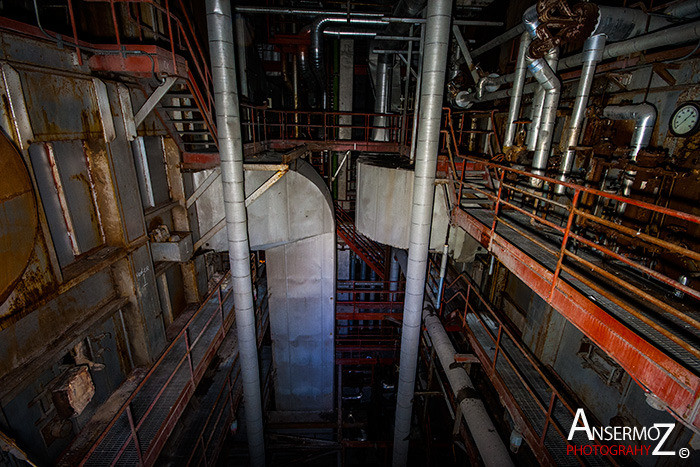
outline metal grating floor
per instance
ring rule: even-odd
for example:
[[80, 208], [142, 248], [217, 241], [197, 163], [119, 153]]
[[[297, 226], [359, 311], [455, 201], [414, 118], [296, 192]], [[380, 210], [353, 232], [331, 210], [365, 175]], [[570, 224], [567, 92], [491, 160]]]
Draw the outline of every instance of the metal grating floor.
[[[191, 374], [186, 352], [184, 333], [170, 349], [131, 401], [131, 408], [135, 426], [138, 427], [137, 434], [142, 456], [147, 453], [153, 441], [163, 428], [173, 408], [191, 385]], [[85, 466], [110, 466], [116, 461], [116, 465], [139, 465], [139, 456], [132, 439], [119, 457], [119, 451], [132, 433], [126, 412], [124, 412], [85, 462]], [[194, 341], [211, 317], [211, 324], [202, 335], [192, 349], [192, 365], [195, 372], [202, 363], [205, 355], [212, 345], [221, 326], [221, 317], [211, 315], [218, 314], [218, 297], [215, 293], [203, 306], [199, 313], [190, 324], [189, 329], [190, 343]], [[225, 318], [233, 312], [233, 293], [224, 302]], [[227, 279], [222, 285], [222, 297], [231, 289], [231, 281]], [[152, 409], [145, 415], [151, 405]]]

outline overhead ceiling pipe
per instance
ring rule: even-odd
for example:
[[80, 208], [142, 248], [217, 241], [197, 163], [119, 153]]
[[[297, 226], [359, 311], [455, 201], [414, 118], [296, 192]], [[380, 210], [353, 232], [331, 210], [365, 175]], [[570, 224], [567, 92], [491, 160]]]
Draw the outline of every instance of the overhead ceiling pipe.
[[482, 400], [477, 397], [478, 393], [463, 366], [455, 362], [456, 351], [449, 338], [439, 318], [425, 309], [424, 314], [424, 323], [433, 348], [446, 375], [453, 394], [459, 405], [459, 410], [456, 416], [460, 413], [467, 425], [481, 457], [486, 467], [505, 467], [514, 465], [507, 448], [497, 431]]
[[426, 276], [434, 196], [434, 185], [440, 136], [441, 121], [452, 7], [452, 0], [433, 0], [428, 3], [426, 19], [421, 91], [421, 103], [417, 139], [415, 170], [405, 294], [401, 343], [400, 363], [392, 459], [394, 467], [402, 467], [407, 465], [409, 437], [411, 425], [413, 400]]
[[[653, 105], [646, 103], [631, 105], [614, 105], [608, 106], [603, 109], [603, 117], [615, 120], [634, 120], [635, 124], [630, 143], [630, 152], [629, 157], [630, 161], [636, 161], [640, 150], [648, 146], [651, 140], [657, 116], [656, 108]], [[622, 196], [630, 197], [632, 186], [636, 175], [636, 171], [626, 171], [622, 183]], [[617, 207], [618, 214], [623, 214], [626, 208], [626, 203], [619, 203]]]
[[[664, 29], [673, 24], [675, 19], [666, 16], [649, 14], [637, 9], [617, 7], [599, 6], [599, 14], [596, 26], [591, 35], [605, 34], [609, 42], [635, 38], [626, 41], [608, 45], [605, 49], [602, 60], [645, 50], [651, 48], [697, 40], [700, 36], [695, 30], [698, 26], [687, 25]], [[475, 93], [463, 98], [473, 102], [482, 102], [498, 99], [513, 95], [511, 90], [489, 92], [479, 96]], [[536, 7], [532, 6], [526, 10], [523, 16], [523, 26], [535, 36], [535, 32], [539, 23], [537, 18]], [[559, 71], [581, 65], [584, 58], [582, 53], [561, 60], [558, 64]], [[515, 80], [515, 73], [494, 77], [487, 77], [489, 85], [496, 86], [511, 83]], [[529, 93], [537, 88], [526, 86], [525, 91]], [[657, 32], [645, 34], [647, 23], [649, 23], [648, 30]], [[671, 34], [665, 38], [665, 33]]]
[[689, 0], [673, 4], [664, 9], [664, 14], [675, 17], [679, 18], [688, 19], [692, 19], [700, 17], [700, 0]]
[[[563, 182], [567, 180], [574, 162], [576, 153], [575, 146], [577, 146], [581, 133], [591, 88], [597, 64], [602, 59], [603, 51], [605, 46], [606, 38], [605, 34], [599, 34], [590, 37], [585, 41], [583, 54], [584, 58], [584, 62], [579, 82], [576, 96], [566, 135], [566, 147], [560, 163], [559, 174], [558, 179]], [[565, 193], [566, 189], [565, 185], [555, 185], [555, 193], [561, 195]]]
[[243, 149], [240, 121], [233, 32], [230, 0], [206, 0], [206, 9], [219, 145], [229, 256], [240, 362], [244, 397], [250, 460], [252, 466], [265, 466], [265, 457], [262, 411], [257, 351], [256, 331], [245, 201], [243, 161]]
[[[528, 58], [528, 69], [544, 90], [545, 95], [540, 126], [539, 127], [539, 135], [536, 141], [533, 158], [532, 167], [532, 173], [539, 175], [544, 175], [546, 169], [552, 142], [556, 118], [556, 114], [560, 96], [561, 88], [561, 82], [545, 59], [543, 58], [535, 60]], [[535, 178], [530, 178], [531, 186], [538, 187], [542, 185], [542, 180]], [[551, 53], [556, 57], [558, 54], [558, 48]]]
[[328, 25], [335, 24], [371, 26], [369, 25], [380, 26], [388, 24], [387, 22], [377, 18], [364, 18], [350, 17], [324, 16], [316, 19], [309, 27], [310, 37], [310, 45], [309, 50], [311, 67], [315, 75], [317, 84], [322, 90], [323, 110], [329, 110], [330, 104], [328, 97], [328, 83], [326, 77], [324, 64], [323, 41], [323, 31]]
[[527, 68], [526, 58], [532, 39], [531, 35], [526, 31], [521, 35], [519, 48], [516, 65], [515, 77], [513, 87], [513, 94], [511, 99], [508, 113], [506, 130], [503, 144], [504, 148], [513, 146], [515, 137], [516, 124], [514, 122], [518, 120], [520, 112], [523, 90]]

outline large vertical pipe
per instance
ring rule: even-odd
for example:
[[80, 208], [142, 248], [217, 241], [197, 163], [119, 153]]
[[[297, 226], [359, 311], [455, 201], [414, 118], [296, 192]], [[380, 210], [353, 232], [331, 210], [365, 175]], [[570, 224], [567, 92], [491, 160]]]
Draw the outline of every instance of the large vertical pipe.
[[382, 114], [374, 117], [373, 122], [374, 127], [372, 141], [388, 141], [388, 125], [387, 118], [384, 114], [388, 113], [390, 109], [391, 91], [392, 82], [393, 56], [389, 54], [379, 54], [377, 61], [377, 69], [375, 77], [375, 102], [374, 109], [375, 113]]
[[393, 466], [404, 467], [407, 461], [412, 413], [412, 405], [418, 354], [428, 255], [434, 195], [434, 186], [441, 125], [442, 108], [452, 7], [452, 0], [435, 0], [428, 3], [423, 62], [420, 117], [417, 135], [416, 157], [408, 257], [406, 276], [406, 287], [402, 331], [399, 375], [393, 448]]
[[514, 122], [518, 120], [520, 112], [523, 91], [527, 68], [527, 63], [526, 59], [529, 47], [532, 40], [530, 33], [526, 31], [521, 35], [519, 48], [516, 65], [512, 95], [510, 103], [506, 129], [503, 146], [505, 148], [512, 146], [514, 142], [516, 125]]
[[236, 29], [236, 44], [237, 48], [240, 82], [240, 94], [246, 97], [250, 94], [248, 93], [247, 74], [246, 45], [246, 23], [244, 17], [240, 14], [235, 15]]
[[[391, 262], [390, 261], [389, 282], [389, 288], [388, 286], [390, 292], [398, 292], [398, 283], [400, 276], [400, 265], [396, 256], [394, 247], [392, 248], [390, 256]], [[397, 299], [397, 293], [390, 293], [390, 301], [395, 302]]]
[[460, 411], [466, 422], [484, 464], [488, 467], [505, 467], [514, 465], [505, 444], [499, 435], [493, 423], [483, 402], [477, 397], [478, 393], [464, 368], [455, 362], [454, 356], [456, 352], [439, 318], [435, 315], [425, 312], [425, 325], [433, 348], [446, 375], [453, 393], [459, 404]]
[[[544, 109], [544, 103], [546, 96], [546, 90], [540, 85], [536, 89], [531, 106], [531, 121], [526, 139], [526, 143], [528, 150], [535, 151], [539, 137], [539, 133], [542, 127], [542, 121]], [[556, 72], [558, 65], [558, 49], [552, 49], [545, 55], [544, 60], [551, 69], [552, 71]]]
[[[532, 165], [532, 173], [540, 175], [544, 175], [549, 157], [556, 119], [556, 114], [560, 96], [561, 86], [560, 81], [546, 59], [542, 59], [532, 60], [528, 58], [528, 68], [540, 85], [545, 91], [545, 97], [543, 105], [539, 134], [535, 146]], [[540, 179], [531, 178], [531, 185], [536, 187], [541, 186], [542, 182]], [[558, 47], [547, 54], [558, 59]]]
[[418, 68], [414, 104], [414, 112], [412, 125], [411, 142], [411, 147], [409, 155], [409, 160], [412, 165], [415, 159], [415, 153], [417, 141], [416, 139], [418, 124], [418, 120], [420, 109], [420, 101], [422, 85], [421, 81], [422, 79], [423, 55], [425, 36], [425, 25], [420, 25], [421, 31], [419, 46]]
[[230, 0], [206, 0], [206, 7], [213, 85], [215, 101], [226, 223], [240, 362], [243, 387], [250, 460], [251, 466], [263, 466], [265, 462], [262, 410], [258, 364], [256, 331], [245, 201], [243, 157], [233, 33]]
[[[595, 73], [597, 63], [601, 60], [606, 40], [606, 35], [600, 34], [588, 38], [584, 43], [583, 58], [584, 56], [582, 71], [572, 112], [567, 133], [566, 148], [561, 160], [558, 179], [562, 181], [566, 181], [569, 175], [575, 159], [576, 152], [574, 148], [577, 144], [581, 133], [591, 87]], [[566, 188], [562, 185], [556, 185], [555, 189], [555, 193], [560, 194], [564, 194]]]

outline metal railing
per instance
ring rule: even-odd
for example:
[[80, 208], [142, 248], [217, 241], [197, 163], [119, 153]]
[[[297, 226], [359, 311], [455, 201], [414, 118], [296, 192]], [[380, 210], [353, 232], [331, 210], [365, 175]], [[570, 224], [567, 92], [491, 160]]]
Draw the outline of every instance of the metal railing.
[[[458, 140], [449, 109], [447, 109], [447, 124], [451, 148], [450, 157], [454, 167], [454, 160], [477, 163], [493, 173], [493, 188], [488, 188], [465, 179], [465, 170], [450, 173], [456, 208], [464, 211], [460, 204], [467, 189], [490, 201], [493, 214], [488, 239], [489, 245], [499, 224], [505, 226], [536, 246], [543, 253], [554, 261], [549, 268], [553, 273], [548, 297], [542, 297], [549, 301], [562, 281], [562, 275], [566, 274], [613, 302], [695, 357], [700, 359], [700, 349], [686, 338], [658, 324], [606, 285], [612, 283], [642, 302], [654, 306], [667, 317], [673, 317], [678, 324], [700, 331], [700, 321], [688, 311], [700, 307], [700, 292], [655, 268], [651, 257], [661, 258], [665, 255], [700, 261], [700, 253], [680, 244], [647, 234], [627, 219], [613, 216], [607, 219], [599, 215], [609, 207], [624, 204], [646, 214], [649, 218], [655, 215], [671, 219], [685, 226], [685, 231], [693, 231], [700, 223], [700, 217], [695, 215], [589, 187], [566, 182], [487, 161], [480, 158], [460, 155]], [[688, 308], [651, 292], [641, 283], [649, 279], [668, 288], [664, 291], [691, 297], [693, 304]], [[554, 197], [552, 193], [556, 185], [565, 186], [570, 197]], [[602, 280], [591, 280], [581, 269], [591, 271]], [[529, 222], [529, 228], [514, 220], [516, 216]], [[640, 277], [639, 281], [632, 281], [630, 271]], [[546, 240], [540, 232], [547, 233]]]
[[[569, 456], [564, 452], [551, 452], [572, 444], [567, 439], [570, 425], [562, 426], [561, 420], [573, 421], [577, 408], [542, 369], [541, 365], [502, 318], [503, 312], [495, 310], [482, 295], [479, 289], [465, 273], [461, 273], [457, 277], [443, 285], [443, 299], [439, 305], [438, 314], [446, 321], [448, 308], [450, 320], [457, 320], [466, 334], [483, 370], [502, 395], [501, 399], [519, 424], [523, 434], [534, 451], [544, 452], [546, 447], [550, 465], [558, 465]], [[437, 291], [437, 282], [435, 278], [439, 275], [440, 265], [431, 259], [429, 276], [433, 277], [433, 290]], [[591, 462], [591, 457], [583, 457], [574, 451], [573, 455], [585, 465]], [[588, 438], [581, 438], [582, 443], [589, 444]], [[616, 464], [609, 456], [608, 463]], [[526, 413], [522, 406], [529, 408]]]
[[98, 465], [124, 462], [132, 464], [149, 465], [153, 464], [211, 361], [218, 347], [234, 321], [232, 287], [227, 273], [160, 356], [137, 387], [116, 413], [81, 461], [79, 465]]
[[[278, 110], [246, 105], [241, 105], [242, 131], [245, 143], [262, 143], [272, 140], [297, 141], [340, 142], [345, 140], [359, 142], [373, 142], [372, 136], [375, 130], [386, 130], [387, 140], [379, 143], [405, 145], [410, 139], [410, 133], [402, 130], [407, 122], [411, 121], [410, 117], [404, 121], [401, 114], [389, 114], [323, 111]], [[375, 117], [385, 117], [386, 126], [378, 126], [374, 124]], [[345, 133], [345, 137], [341, 138], [341, 133]]]

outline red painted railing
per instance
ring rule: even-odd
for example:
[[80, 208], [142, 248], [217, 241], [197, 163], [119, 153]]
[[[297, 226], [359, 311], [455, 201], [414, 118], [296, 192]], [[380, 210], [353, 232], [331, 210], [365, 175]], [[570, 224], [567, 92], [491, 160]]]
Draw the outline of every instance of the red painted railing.
[[[462, 273], [444, 285], [443, 299], [440, 304], [439, 313], [446, 321], [446, 309], [451, 308], [450, 320], [458, 320], [461, 328], [466, 334], [483, 370], [497, 389], [505, 405], [518, 424], [526, 440], [543, 464], [557, 465], [556, 458], [568, 457], [567, 452], [551, 452], [555, 446], [564, 449], [570, 444], [567, 439], [570, 426], [562, 426], [560, 422], [562, 416], [553, 417], [555, 407], [565, 410], [571, 421], [578, 409], [542, 369], [541, 365], [502, 318], [503, 312], [495, 309], [483, 296], [479, 289], [466, 274]], [[429, 276], [433, 278], [433, 291], [437, 289], [435, 278], [439, 275], [440, 265], [431, 260]], [[523, 411], [523, 405], [536, 408], [539, 414], [534, 416]], [[519, 390], [516, 397], [513, 376], [517, 379]], [[574, 453], [571, 457], [577, 457], [583, 465], [584, 457]], [[616, 464], [612, 458], [608, 458], [609, 463]], [[507, 339], [508, 349], [502, 346]], [[523, 364], [527, 365], [528, 373], [524, 372], [525, 368]], [[555, 443], [550, 437], [559, 438]], [[505, 379], [504, 373], [510, 373]], [[595, 419], [589, 414], [589, 419]]]
[[336, 203], [335, 208], [337, 233], [346, 243], [381, 279], [385, 279], [386, 263], [386, 247], [366, 237], [357, 231], [354, 221], [346, 211], [345, 211]]
[[[243, 105], [241, 109], [242, 131], [245, 143], [262, 143], [273, 140], [296, 141], [339, 142], [348, 141], [369, 143], [371, 142], [382, 143], [386, 145], [405, 145], [411, 136], [402, 129], [409, 118], [404, 121], [401, 114], [362, 113], [352, 112], [279, 110]], [[373, 135], [376, 130], [384, 130], [387, 137], [382, 141], [373, 141]], [[385, 121], [383, 127], [375, 122], [376, 117], [383, 117]]]
[[[667, 404], [669, 411], [688, 425], [700, 428], [700, 380], [687, 362], [700, 358], [699, 342], [686, 336], [700, 332], [700, 322], [692, 311], [700, 308], [700, 292], [678, 280], [670, 258], [700, 261], [700, 253], [684, 244], [648, 234], [633, 218], [613, 214], [606, 218], [599, 213], [623, 204], [639, 218], [663, 218], [689, 232], [697, 232], [700, 218], [695, 215], [589, 187], [561, 181], [470, 156], [462, 156], [458, 134], [450, 110], [446, 109], [446, 118], [452, 187], [451, 192], [455, 204], [452, 219], [498, 257], [509, 269], [610, 355], [646, 390], [652, 392]], [[466, 179], [464, 170], [453, 170], [456, 161], [479, 164], [492, 174], [490, 187]], [[661, 337], [652, 342], [642, 337], [637, 325], [625, 324], [627, 318], [602, 308], [601, 301], [611, 303]], [[460, 203], [474, 201], [463, 197], [468, 193], [486, 201], [485, 209], [463, 209]], [[676, 353], [685, 351], [685, 363], [671, 356], [665, 348], [670, 344], [676, 346]], [[569, 196], [555, 197], [552, 190], [558, 185], [565, 187]], [[593, 291], [583, 294], [580, 287]]]
[[218, 347], [234, 321], [232, 290], [228, 273], [219, 282], [200, 307], [187, 322], [183, 328], [157, 359], [144, 378], [112, 418], [110, 422], [86, 453], [78, 458], [62, 458], [59, 463], [73, 465], [90, 465], [96, 462], [113, 464], [123, 462], [144, 465], [153, 464], [215, 354]]

